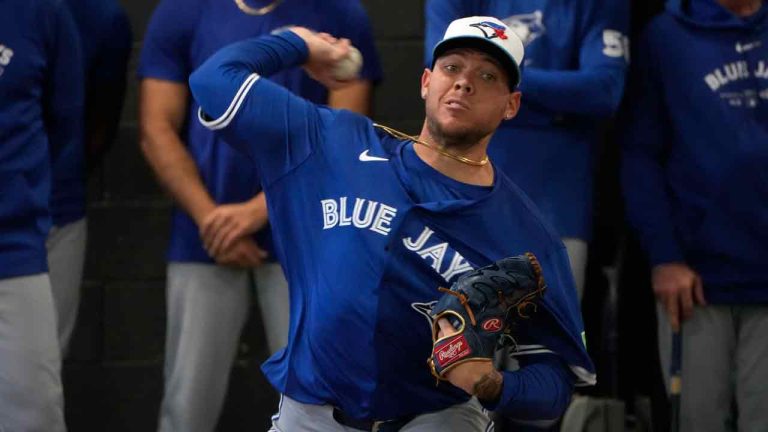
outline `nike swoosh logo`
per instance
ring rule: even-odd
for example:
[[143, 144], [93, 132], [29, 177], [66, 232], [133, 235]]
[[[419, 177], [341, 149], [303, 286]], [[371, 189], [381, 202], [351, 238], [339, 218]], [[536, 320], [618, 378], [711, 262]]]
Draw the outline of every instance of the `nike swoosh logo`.
[[369, 150], [364, 150], [359, 156], [359, 160], [363, 162], [382, 161], [387, 161], [390, 159], [372, 156], [368, 155]]
[[743, 44], [743, 45], [737, 42], [736, 47], [736, 51], [739, 53], [743, 53], [751, 50], [762, 45], [760, 41], [756, 41], [747, 44]]

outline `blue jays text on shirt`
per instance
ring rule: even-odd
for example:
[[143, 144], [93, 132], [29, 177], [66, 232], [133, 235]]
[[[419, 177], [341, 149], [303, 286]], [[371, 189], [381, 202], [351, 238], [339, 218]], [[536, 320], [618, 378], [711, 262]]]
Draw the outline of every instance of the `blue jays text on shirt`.
[[[728, 104], [734, 107], [738, 107], [755, 108], [759, 99], [768, 100], [768, 88], [764, 88], [756, 92], [753, 89], [729, 91], [720, 91], [729, 84], [751, 79], [768, 80], [768, 62], [764, 60], [759, 60], [753, 68], [747, 60], [740, 60], [721, 65], [705, 75], [703, 79], [712, 91], [719, 94], [722, 99], [726, 100]], [[737, 53], [742, 53], [750, 50], [760, 45], [760, 41], [745, 44], [737, 43], [735, 48]]]
[[[324, 230], [345, 228], [366, 229], [383, 236], [388, 236], [391, 230], [390, 224], [397, 215], [398, 210], [386, 204], [372, 200], [344, 197], [323, 199], [321, 203]], [[418, 236], [404, 237], [402, 241], [405, 248], [415, 253], [428, 263], [447, 282], [473, 268], [463, 256], [451, 248], [447, 242], [436, 242], [437, 237], [432, 229], [425, 226]]]

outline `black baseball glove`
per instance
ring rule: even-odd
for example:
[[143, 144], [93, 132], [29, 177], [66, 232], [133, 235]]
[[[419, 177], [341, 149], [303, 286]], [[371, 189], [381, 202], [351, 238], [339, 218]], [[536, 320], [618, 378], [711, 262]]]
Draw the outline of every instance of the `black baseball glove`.
[[[542, 296], [546, 288], [540, 264], [534, 255], [530, 252], [523, 255], [501, 259], [492, 264], [462, 275], [453, 285], [450, 290], [442, 287], [438, 289], [445, 293], [433, 307], [431, 313], [433, 317], [433, 346], [432, 355], [428, 360], [432, 375], [441, 380], [445, 380], [445, 374], [454, 367], [462, 363], [472, 361], [493, 361], [494, 351], [511, 338], [510, 333], [511, 325], [518, 319], [528, 317], [528, 313], [536, 310], [536, 303]], [[438, 321], [442, 318], [447, 319], [458, 333], [438, 338], [440, 328]]]

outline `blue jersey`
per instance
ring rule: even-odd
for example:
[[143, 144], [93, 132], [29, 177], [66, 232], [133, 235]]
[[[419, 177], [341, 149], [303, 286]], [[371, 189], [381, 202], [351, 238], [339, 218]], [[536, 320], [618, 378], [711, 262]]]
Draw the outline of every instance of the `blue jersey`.
[[464, 16], [481, 15], [494, 16], [505, 22], [525, 43], [525, 57], [521, 87], [524, 101], [516, 118], [506, 122], [496, 131], [489, 149], [489, 154], [494, 163], [528, 194], [562, 236], [589, 239], [591, 233], [593, 160], [599, 139], [598, 122], [612, 115], [619, 105], [623, 91], [628, 52], [626, 33], [629, 25], [628, 1], [624, 0], [536, 0], [518, 1], [496, 0], [428, 0], [426, 6], [426, 37], [425, 44], [427, 64], [431, 64], [431, 48], [441, 39], [450, 21]]
[[82, 143], [82, 114], [83, 98], [81, 54], [77, 30], [65, 4], [59, 0], [1, 0], [0, 5], [0, 279], [46, 272], [47, 268], [45, 241], [51, 224], [49, 210], [51, 174], [51, 160], [56, 161], [67, 149]]
[[632, 100], [624, 140], [622, 172], [628, 219], [636, 229], [653, 265], [672, 262], [686, 262], [702, 276], [706, 301], [715, 304], [768, 304], [768, 176], [768, 3], [749, 18], [738, 17], [713, 0], [692, 0], [688, 12], [675, 0], [668, 3], [667, 10], [649, 24], [640, 41], [637, 58], [637, 81], [632, 84]]
[[[523, 363], [535, 362], [536, 353], [554, 357], [573, 380], [594, 383], [593, 368], [582, 341], [582, 325], [565, 249], [522, 193], [504, 175], [497, 175], [493, 187], [461, 189], [427, 179], [409, 147], [413, 143], [399, 140], [378, 129], [365, 117], [316, 105], [291, 94], [255, 72], [266, 74], [306, 60], [306, 44], [291, 33], [237, 43], [217, 53], [189, 79], [193, 94], [213, 120], [201, 114], [202, 123], [224, 135], [227, 141], [258, 165], [266, 192], [278, 256], [289, 281], [291, 305], [289, 343], [262, 367], [269, 380], [281, 392], [300, 402], [336, 405], [354, 417], [384, 419], [439, 410], [468, 399], [467, 394], [449, 384], [436, 385], [425, 362], [432, 350], [430, 309], [439, 296], [438, 286], [449, 286], [460, 274], [506, 256], [532, 251], [540, 258], [550, 288], [537, 315], [521, 326], [517, 341]], [[506, 372], [500, 407], [513, 403], [522, 391], [515, 374]], [[447, 188], [458, 191], [453, 197], [440, 190]]]
[[[82, 66], [86, 88], [93, 86], [122, 85], [132, 40], [128, 20], [118, 3], [114, 0], [66, 0], [78, 30], [82, 49]], [[50, 207], [54, 225], [61, 226], [79, 219], [85, 216], [85, 146], [84, 137], [78, 142], [72, 142], [53, 163], [53, 178]], [[117, 105], [123, 101], [115, 101]]]
[[[139, 76], [177, 82], [186, 84], [190, 74], [205, 60], [223, 46], [247, 38], [265, 34], [290, 25], [299, 25], [348, 38], [359, 48], [364, 57], [362, 79], [376, 81], [382, 76], [366, 13], [358, 0], [285, 0], [273, 11], [263, 16], [250, 16], [241, 11], [234, 1], [206, 0], [162, 0], [155, 11], [145, 37], [139, 68]], [[221, 142], [221, 137], [202, 127], [196, 120], [197, 104], [192, 100], [185, 134], [187, 149], [194, 160], [205, 185], [214, 200], [219, 204], [244, 202], [254, 197], [261, 189], [259, 185], [259, 173], [253, 169], [253, 165]], [[180, 209], [175, 209], [168, 258], [173, 261], [213, 262], [203, 248], [195, 222]], [[316, 103], [327, 103], [327, 90], [306, 75], [300, 67], [275, 75], [274, 81]], [[257, 236], [257, 242], [271, 252], [269, 229], [264, 229]]]

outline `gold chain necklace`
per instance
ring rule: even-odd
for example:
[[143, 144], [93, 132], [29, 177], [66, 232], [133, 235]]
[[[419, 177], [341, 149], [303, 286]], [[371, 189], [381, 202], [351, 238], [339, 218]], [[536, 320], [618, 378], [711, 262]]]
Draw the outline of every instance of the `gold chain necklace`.
[[457, 161], [468, 165], [481, 167], [487, 165], [489, 162], [489, 157], [486, 155], [482, 160], [478, 161], [461, 156], [455, 155], [442, 149], [432, 144], [427, 143], [418, 139], [418, 137], [406, 134], [386, 126], [374, 123], [374, 126], [380, 128], [394, 137], [405, 140], [411, 140], [415, 143], [418, 143], [443, 155]]
[[282, 0], [275, 0], [268, 5], [260, 8], [254, 8], [247, 5], [244, 0], [234, 0], [234, 1], [240, 10], [249, 15], [260, 16], [265, 15], [271, 12], [278, 6], [284, 1]]

